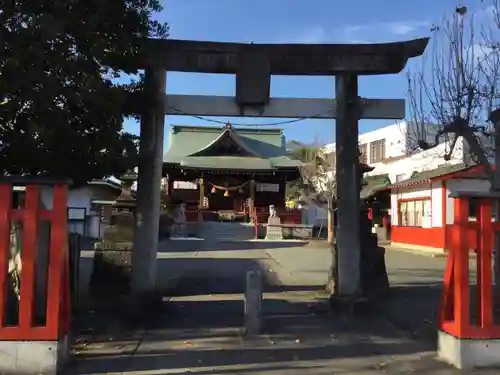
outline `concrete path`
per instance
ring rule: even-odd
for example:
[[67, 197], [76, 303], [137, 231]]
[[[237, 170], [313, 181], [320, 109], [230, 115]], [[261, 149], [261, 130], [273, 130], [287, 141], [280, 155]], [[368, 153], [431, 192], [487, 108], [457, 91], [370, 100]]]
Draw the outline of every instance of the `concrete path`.
[[[444, 268], [444, 260], [420, 256], [409, 253], [387, 252], [388, 271], [394, 291], [393, 299], [363, 316], [331, 312], [319, 290], [326, 280], [330, 253], [328, 247], [320, 243], [209, 243], [205, 241], [170, 241], [162, 244], [159, 256], [159, 275], [175, 275], [177, 280], [169, 302], [139, 322], [122, 317], [101, 315], [89, 318], [88, 331], [82, 332], [75, 347], [76, 363], [68, 370], [68, 374], [201, 374], [316, 374], [353, 374], [360, 375], [383, 374], [457, 374], [461, 372], [435, 360], [435, 343], [428, 334], [435, 325], [432, 321], [439, 297], [439, 286]], [[246, 270], [260, 268], [265, 275], [266, 291], [263, 307], [265, 317], [263, 334], [250, 340], [242, 335], [244, 278]], [[479, 374], [494, 374], [499, 372], [483, 370]]]

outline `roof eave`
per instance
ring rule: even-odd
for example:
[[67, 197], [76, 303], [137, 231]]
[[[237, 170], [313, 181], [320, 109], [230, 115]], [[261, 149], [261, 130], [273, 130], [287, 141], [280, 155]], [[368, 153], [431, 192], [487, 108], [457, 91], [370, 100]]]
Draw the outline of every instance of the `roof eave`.
[[219, 142], [220, 142], [223, 137], [230, 137], [237, 145], [239, 147], [255, 157], [262, 157], [250, 147], [230, 128], [223, 131], [217, 138], [201, 149], [193, 153], [185, 156], [188, 157], [196, 157], [201, 153], [215, 146]]

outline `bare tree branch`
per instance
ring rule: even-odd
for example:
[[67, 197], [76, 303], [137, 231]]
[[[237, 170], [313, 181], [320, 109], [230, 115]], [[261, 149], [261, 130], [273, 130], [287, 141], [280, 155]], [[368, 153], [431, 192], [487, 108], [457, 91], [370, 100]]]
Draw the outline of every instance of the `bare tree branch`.
[[468, 142], [476, 162], [484, 164], [492, 153], [491, 126], [488, 120], [490, 113], [499, 103], [499, 91], [500, 67], [498, 50], [500, 18], [499, 7], [500, 0], [492, 0], [489, 8], [494, 9], [493, 16], [488, 16], [485, 10], [480, 18], [468, 13], [467, 7], [457, 7], [451, 17], [445, 17], [442, 22], [431, 29], [433, 35], [431, 45], [425, 56], [421, 70], [408, 72], [408, 88], [410, 120], [412, 124], [412, 135], [420, 149], [433, 148], [444, 141], [447, 145], [446, 158], [450, 158], [459, 137], [464, 137]]

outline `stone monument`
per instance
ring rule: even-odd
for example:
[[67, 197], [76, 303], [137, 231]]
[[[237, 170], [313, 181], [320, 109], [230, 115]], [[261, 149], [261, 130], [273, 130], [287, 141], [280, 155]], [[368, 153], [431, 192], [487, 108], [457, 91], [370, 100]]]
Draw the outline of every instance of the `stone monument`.
[[93, 271], [90, 283], [90, 297], [101, 306], [106, 305], [110, 307], [114, 306], [122, 299], [130, 294], [131, 264], [133, 238], [134, 234], [136, 201], [132, 194], [131, 189], [132, 185], [136, 178], [135, 174], [127, 174], [121, 178], [122, 184], [122, 190], [120, 195], [112, 206], [113, 210], [110, 216], [109, 224], [104, 230], [103, 236], [102, 240], [96, 243], [94, 248], [95, 250]]
[[269, 216], [267, 226], [266, 235], [265, 240], [283, 240], [283, 235], [280, 218], [277, 215], [276, 210], [274, 205], [269, 205]]

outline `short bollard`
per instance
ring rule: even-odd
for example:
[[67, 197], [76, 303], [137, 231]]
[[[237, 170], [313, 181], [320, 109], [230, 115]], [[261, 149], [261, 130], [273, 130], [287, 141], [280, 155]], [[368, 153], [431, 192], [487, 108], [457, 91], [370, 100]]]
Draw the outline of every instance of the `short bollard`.
[[256, 335], [261, 332], [262, 298], [262, 279], [260, 271], [257, 270], [247, 271], [245, 298], [245, 335]]

